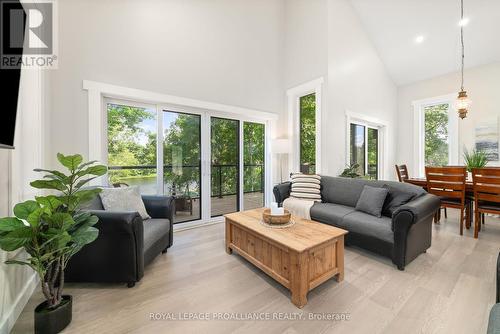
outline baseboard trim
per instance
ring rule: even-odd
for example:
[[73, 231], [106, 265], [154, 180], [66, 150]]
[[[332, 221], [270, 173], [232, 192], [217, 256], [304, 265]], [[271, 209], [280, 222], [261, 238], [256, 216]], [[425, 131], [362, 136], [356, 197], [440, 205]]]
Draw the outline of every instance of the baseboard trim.
[[36, 288], [38, 283], [38, 278], [35, 272], [30, 277], [19, 295], [16, 299], [11, 308], [4, 316], [0, 323], [0, 334], [6, 334], [10, 333], [16, 322], [19, 316], [23, 310]]
[[174, 225], [174, 233], [193, 229], [197, 228], [204, 227], [216, 224], [219, 224], [224, 222], [223, 217], [217, 217], [217, 218], [207, 222], [193, 222], [181, 223], [178, 225]]

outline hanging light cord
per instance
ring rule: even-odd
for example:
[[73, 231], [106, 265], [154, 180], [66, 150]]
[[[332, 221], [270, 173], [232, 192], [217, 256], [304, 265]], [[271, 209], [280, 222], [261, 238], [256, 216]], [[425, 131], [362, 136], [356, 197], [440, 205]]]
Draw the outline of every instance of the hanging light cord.
[[464, 50], [465, 52], [464, 43], [463, 25], [464, 13], [464, 0], [461, 0], [461, 91], [464, 91]]

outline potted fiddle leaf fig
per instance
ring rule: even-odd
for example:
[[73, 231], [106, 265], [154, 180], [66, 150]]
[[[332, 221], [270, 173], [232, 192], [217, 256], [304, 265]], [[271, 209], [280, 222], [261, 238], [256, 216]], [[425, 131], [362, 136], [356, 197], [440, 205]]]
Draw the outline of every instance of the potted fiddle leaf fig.
[[60, 332], [71, 322], [72, 314], [72, 297], [68, 295], [63, 295], [64, 281], [64, 271], [70, 258], [87, 244], [92, 242], [98, 237], [98, 231], [94, 226], [98, 221], [97, 217], [87, 212], [79, 210], [81, 204], [93, 199], [101, 190], [97, 188], [81, 189], [91, 180], [103, 175], [108, 171], [106, 166], [96, 164], [96, 161], [84, 162], [82, 156], [77, 154], [66, 156], [59, 153], [57, 157], [59, 162], [66, 168], [67, 174], [56, 170], [35, 169], [35, 171], [47, 173], [43, 178], [29, 183], [33, 188], [49, 190], [51, 195], [38, 196], [34, 199], [19, 203], [13, 208], [14, 216], [0, 219], [0, 248], [5, 251], [14, 251], [22, 248], [28, 255], [26, 259], [12, 259], [5, 262], [9, 264], [28, 265], [38, 274], [42, 292], [46, 300], [35, 308], [35, 333], [51, 334]]

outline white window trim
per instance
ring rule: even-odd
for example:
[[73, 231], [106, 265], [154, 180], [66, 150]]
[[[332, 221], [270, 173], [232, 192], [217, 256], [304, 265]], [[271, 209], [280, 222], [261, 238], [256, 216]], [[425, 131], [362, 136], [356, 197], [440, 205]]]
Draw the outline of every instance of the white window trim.
[[448, 130], [449, 142], [449, 165], [458, 165], [459, 161], [459, 140], [458, 117], [453, 107], [453, 102], [457, 95], [454, 93], [444, 95], [425, 99], [417, 100], [412, 102], [414, 113], [413, 144], [413, 169], [415, 172], [417, 177], [425, 177], [425, 157], [424, 144], [425, 140], [424, 135], [424, 108], [430, 106], [440, 104], [449, 104], [448, 114], [449, 118], [449, 126]]
[[315, 114], [316, 132], [316, 145], [315, 149], [316, 163], [316, 173], [321, 174], [322, 172], [321, 139], [321, 125], [322, 103], [322, 86], [324, 81], [323, 77], [313, 80], [287, 90], [286, 95], [287, 93], [288, 125], [288, 130], [290, 142], [290, 150], [288, 166], [289, 170], [287, 173], [300, 171], [300, 97], [314, 93], [316, 106]]
[[[278, 114], [252, 109], [169, 95], [92, 81], [83, 80], [83, 89], [88, 91], [89, 139], [89, 147], [88, 156], [89, 160], [97, 160], [107, 164], [107, 103], [112, 102], [152, 108], [156, 108], [158, 121], [164, 109], [175, 112], [183, 112], [202, 115], [202, 117], [223, 117], [236, 119], [240, 121], [240, 125], [244, 122], [253, 122], [265, 124], [265, 168], [266, 172], [265, 179], [265, 206], [272, 201], [272, 171], [274, 167], [270, 155], [269, 142], [268, 138], [272, 138], [275, 131]], [[210, 192], [210, 168], [209, 161], [210, 143], [202, 142], [202, 175], [208, 175], [202, 185], [202, 192]], [[222, 221], [222, 217], [209, 217], [210, 209], [208, 201], [203, 201], [203, 211], [206, 215], [201, 220], [189, 222], [194, 226], [201, 223]], [[210, 123], [202, 120], [202, 135], [210, 130]], [[106, 178], [98, 178], [94, 184], [102, 185], [106, 184]], [[163, 152], [159, 152], [157, 158], [160, 166]], [[243, 187], [240, 187], [240, 200], [243, 200]], [[242, 144], [243, 137], [240, 136], [240, 147]], [[240, 169], [244, 168], [240, 164]]]
[[[388, 179], [387, 171], [389, 171], [387, 155], [388, 149], [388, 123], [384, 120], [358, 113], [356, 113], [346, 110], [345, 115], [346, 121], [345, 154], [346, 165], [350, 164], [350, 124], [353, 123], [361, 125], [370, 128], [378, 129], [378, 173], [377, 177], [379, 180]], [[368, 150], [365, 150], [365, 162], [367, 159], [366, 155]]]

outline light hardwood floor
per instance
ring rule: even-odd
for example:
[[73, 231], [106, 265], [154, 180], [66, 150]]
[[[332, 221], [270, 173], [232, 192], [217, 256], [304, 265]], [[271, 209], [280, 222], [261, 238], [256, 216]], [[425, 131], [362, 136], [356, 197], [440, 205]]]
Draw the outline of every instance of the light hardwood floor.
[[[174, 235], [174, 245], [167, 254], [159, 256], [146, 270], [143, 280], [130, 290], [123, 285], [68, 284], [65, 292], [74, 295], [74, 309], [73, 322], [63, 333], [305, 333], [309, 334], [320, 333], [485, 333], [489, 310], [494, 303], [496, 258], [500, 249], [500, 219], [489, 217], [478, 239], [473, 239], [472, 230], [466, 230], [460, 237], [456, 210], [449, 210], [449, 218], [434, 226], [432, 247], [406, 267], [405, 271], [399, 271], [389, 260], [356, 248], [347, 247], [345, 253], [345, 280], [340, 283], [331, 279], [309, 293], [307, 304], [301, 311], [291, 303], [289, 292], [239, 256], [226, 254], [224, 247], [224, 224], [219, 224], [179, 232]], [[188, 321], [150, 320], [150, 312], [230, 312], [237, 313], [260, 312], [300, 312], [307, 317], [314, 312], [330, 312], [349, 313], [350, 319], [346, 321], [287, 321], [283, 320], [265, 321]], [[14, 328], [14, 333], [31, 333], [33, 324], [33, 308], [43, 299], [38, 291], [31, 299]]]

